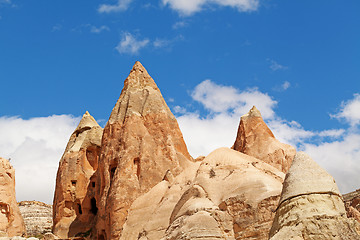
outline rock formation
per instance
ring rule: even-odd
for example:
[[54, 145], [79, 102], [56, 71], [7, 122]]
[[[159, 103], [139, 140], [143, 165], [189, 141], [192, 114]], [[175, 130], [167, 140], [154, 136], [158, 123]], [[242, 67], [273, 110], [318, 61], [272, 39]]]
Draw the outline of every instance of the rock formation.
[[124, 87], [118, 100], [104, 129], [97, 179], [101, 184], [97, 190], [99, 194], [96, 198], [98, 213], [96, 226], [98, 239], [115, 239], [119, 237], [129, 209], [135, 199], [148, 191], [162, 180], [165, 174], [169, 169], [175, 177], [189, 164], [191, 159], [176, 120], [166, 104], [157, 86], [140, 62], [136, 62], [124, 83]]
[[357, 220], [360, 224], [360, 189], [359, 189], [355, 191], [347, 194], [344, 194], [343, 197], [347, 214], [347, 215], [349, 218], [353, 218]]
[[285, 178], [282, 192], [279, 204], [273, 224], [270, 233], [270, 240], [297, 239], [356, 239], [360, 239], [360, 235], [357, 231], [359, 226], [357, 222], [347, 218], [343, 202], [337, 186], [334, 179], [323, 169], [312, 160], [309, 156], [302, 152], [298, 152]]
[[52, 231], [53, 222], [52, 218], [53, 216], [52, 206], [41, 202], [35, 201], [23, 201], [18, 203], [21, 214], [24, 220], [27, 236], [36, 236], [45, 234]]
[[294, 157], [296, 152], [295, 148], [289, 145], [279, 142], [263, 120], [260, 111], [254, 106], [248, 113], [242, 116], [240, 122], [236, 139], [234, 144], [232, 148], [236, 150], [264, 161], [269, 164], [286, 173], [288, 170]]
[[69, 236], [74, 236], [79, 233], [88, 231], [94, 219], [94, 208], [92, 202], [93, 200], [88, 197], [95, 188], [96, 183], [90, 179], [98, 167], [98, 158], [100, 150], [101, 139], [103, 130], [97, 123], [93, 117], [87, 112], [83, 116], [78, 126], [71, 136], [64, 153], [60, 161], [56, 180], [56, 184], [53, 208], [53, 217], [54, 223], [53, 230], [54, 234], [62, 238], [66, 238]]
[[18, 206], [16, 201], [15, 188], [15, 171], [8, 160], [0, 157], [0, 235], [12, 237], [13, 236], [21, 236], [25, 234], [25, 225]]
[[275, 168], [257, 159], [227, 148], [221, 148], [212, 152], [201, 162], [195, 162], [175, 178], [169, 177], [170, 173], [166, 174], [163, 181], [159, 183], [147, 193], [136, 200], [131, 207], [120, 239], [139, 239], [167, 239], [172, 240], [193, 239], [267, 239], [281, 191], [284, 174]]

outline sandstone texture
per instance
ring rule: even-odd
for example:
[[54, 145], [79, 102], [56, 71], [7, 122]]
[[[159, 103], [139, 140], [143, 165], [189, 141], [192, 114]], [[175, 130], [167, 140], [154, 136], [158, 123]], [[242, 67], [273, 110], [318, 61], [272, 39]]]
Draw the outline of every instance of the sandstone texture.
[[135, 200], [131, 207], [125, 224], [120, 239], [159, 239], [175, 240], [186, 239], [267, 239], [281, 191], [284, 173], [258, 159], [251, 157], [228, 148], [220, 148], [208, 155], [203, 161], [193, 163], [180, 174], [173, 179], [168, 172], [163, 180], [144, 195]]
[[349, 218], [353, 218], [357, 220], [360, 224], [360, 189], [359, 189], [355, 191], [347, 194], [344, 194], [343, 197], [347, 214], [347, 215]]
[[21, 214], [24, 220], [27, 236], [36, 236], [45, 234], [52, 231], [53, 222], [52, 218], [53, 214], [52, 206], [41, 202], [35, 201], [23, 201], [18, 203]]
[[345, 208], [337, 186], [334, 179], [323, 169], [312, 160], [308, 155], [303, 152], [298, 152], [287, 174], [286, 175], [280, 200], [272, 227], [270, 233], [270, 240], [295, 239], [355, 239], [360, 239], [358, 224], [356, 221], [347, 218]]
[[93, 117], [87, 112], [83, 116], [78, 126], [71, 136], [64, 153], [60, 161], [56, 181], [56, 185], [53, 206], [53, 233], [62, 238], [72, 237], [80, 233], [88, 231], [94, 219], [95, 211], [92, 203], [93, 199], [89, 197], [94, 191], [96, 182], [90, 180], [98, 166], [98, 158], [100, 150], [101, 140], [103, 129], [97, 123]]
[[25, 234], [25, 225], [18, 206], [16, 201], [15, 186], [15, 171], [8, 160], [0, 157], [0, 235], [12, 237], [13, 236], [21, 236]]
[[191, 163], [192, 158], [189, 154], [177, 122], [164, 100], [157, 86], [140, 62], [136, 62], [124, 83], [124, 87], [118, 100], [104, 129], [97, 178], [99, 183], [96, 200], [98, 211], [96, 222], [97, 239], [115, 239], [119, 238], [130, 207], [134, 200], [148, 191], [162, 180], [168, 169], [176, 177], [185, 167]]
[[290, 167], [292, 161], [294, 157], [296, 152], [295, 148], [289, 145], [282, 143], [276, 139], [274, 135], [263, 120], [260, 111], [254, 106], [248, 113], [242, 116], [240, 122], [236, 139], [234, 144], [232, 148], [235, 150], [254, 157], [264, 161], [269, 164], [286, 173]]

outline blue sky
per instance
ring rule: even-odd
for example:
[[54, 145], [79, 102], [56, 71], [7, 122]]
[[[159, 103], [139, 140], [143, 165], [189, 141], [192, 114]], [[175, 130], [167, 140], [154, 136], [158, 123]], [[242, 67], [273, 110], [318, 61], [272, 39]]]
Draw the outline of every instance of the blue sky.
[[[235, 137], [240, 116], [256, 105], [262, 113], [264, 118], [279, 139], [311, 154], [316, 161], [334, 176], [343, 192], [359, 188], [360, 134], [360, 54], [360, 2], [356, 0], [342, 1], [206, 0], [159, 0], [148, 2], [136, 0], [104, 0], [96, 1], [40, 0], [34, 1], [0, 0], [0, 81], [1, 85], [0, 118], [0, 156], [11, 158], [17, 172], [17, 188], [18, 200], [40, 200], [51, 203], [54, 180], [43, 180], [54, 178], [58, 162], [67, 141], [82, 114], [87, 110], [104, 126], [119, 95], [125, 79], [136, 59], [141, 61], [158, 85], [169, 106], [177, 117], [191, 154], [195, 157], [201, 154], [205, 155], [217, 147], [231, 145]], [[47, 170], [47, 175], [37, 180], [32, 178], [38, 164]], [[44, 190], [37, 192], [26, 186], [30, 182]]]

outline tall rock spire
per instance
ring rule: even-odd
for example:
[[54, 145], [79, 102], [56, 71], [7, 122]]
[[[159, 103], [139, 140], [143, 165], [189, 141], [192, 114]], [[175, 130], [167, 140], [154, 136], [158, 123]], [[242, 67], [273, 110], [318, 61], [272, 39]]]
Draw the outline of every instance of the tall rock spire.
[[296, 152], [295, 148], [289, 145], [279, 142], [263, 120], [260, 112], [254, 105], [253, 108], [246, 114], [242, 116], [240, 122], [236, 139], [234, 144], [232, 148], [238, 151], [254, 157], [264, 161], [269, 164], [286, 173], [290, 166]]
[[99, 210], [97, 218], [97, 239], [118, 239], [120, 235], [130, 207], [133, 201], [140, 195], [146, 192], [162, 180], [168, 169], [177, 176], [192, 158], [189, 154], [177, 122], [164, 100], [157, 86], [140, 62], [136, 62], [124, 83], [124, 87], [104, 130], [98, 173], [98, 178], [101, 182], [99, 193], [96, 199]]
[[87, 111], [83, 116], [78, 126], [72, 134], [60, 162], [57, 174], [53, 208], [53, 233], [62, 238], [72, 237], [79, 233], [88, 231], [91, 226], [94, 216], [91, 210], [91, 200], [88, 196], [88, 191], [92, 191], [93, 187], [90, 182], [90, 179], [98, 167], [98, 158], [100, 150], [101, 139], [103, 130], [97, 123], [93, 117]]

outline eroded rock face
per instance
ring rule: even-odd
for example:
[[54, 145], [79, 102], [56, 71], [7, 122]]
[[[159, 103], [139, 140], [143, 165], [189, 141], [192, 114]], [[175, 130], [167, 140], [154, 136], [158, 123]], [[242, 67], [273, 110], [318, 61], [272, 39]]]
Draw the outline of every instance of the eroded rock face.
[[343, 195], [344, 202], [347, 214], [347, 215], [349, 218], [353, 218], [357, 220], [360, 224], [360, 189], [356, 190], [356, 191], [346, 194]]
[[53, 221], [52, 219], [53, 215], [52, 206], [41, 202], [35, 201], [23, 201], [18, 203], [21, 214], [24, 220], [27, 236], [35, 236], [44, 234], [52, 231]]
[[176, 177], [190, 162], [191, 157], [188, 152], [176, 120], [166, 104], [157, 86], [140, 62], [136, 62], [133, 68], [124, 83], [124, 87], [104, 130], [97, 179], [101, 184], [97, 190], [99, 193], [96, 199], [98, 209], [97, 224], [97, 239], [117, 239], [120, 235], [130, 207], [136, 198], [145, 193], [161, 181], [168, 170]]
[[309, 156], [302, 152], [298, 152], [286, 176], [284, 183], [280, 201], [270, 233], [270, 240], [296, 239], [360, 239], [360, 236], [357, 231], [359, 226], [357, 222], [347, 218], [345, 208], [337, 186], [334, 179], [323, 169], [312, 160]]
[[141, 239], [165, 239], [169, 240], [194, 239], [267, 239], [281, 191], [284, 174], [275, 168], [257, 159], [227, 148], [220, 148], [211, 153], [201, 162], [194, 162], [175, 178], [167, 177], [144, 195], [138, 198], [132, 205], [120, 239], [137, 239], [140, 235]]
[[89, 231], [93, 223], [95, 214], [93, 212], [92, 199], [88, 197], [95, 187], [96, 182], [91, 180], [91, 178], [98, 167], [98, 158], [100, 150], [101, 140], [103, 130], [97, 123], [93, 117], [87, 112], [83, 116], [78, 126], [71, 136], [68, 144], [60, 161], [56, 180], [56, 184], [53, 208], [53, 219], [54, 223], [53, 230], [54, 234], [62, 238], [71, 237], [84, 232]]
[[21, 236], [26, 233], [25, 229], [25, 225], [18, 206], [16, 201], [15, 186], [15, 171], [7, 159], [0, 158], [0, 235], [6, 235], [10, 237], [15, 236]]
[[296, 152], [295, 148], [289, 145], [279, 142], [275, 137], [262, 118], [260, 111], [254, 106], [249, 112], [241, 117], [240, 124], [238, 130], [237, 136], [234, 144], [232, 148], [235, 150], [262, 160], [267, 163], [286, 173], [290, 167], [292, 161], [294, 157]]

